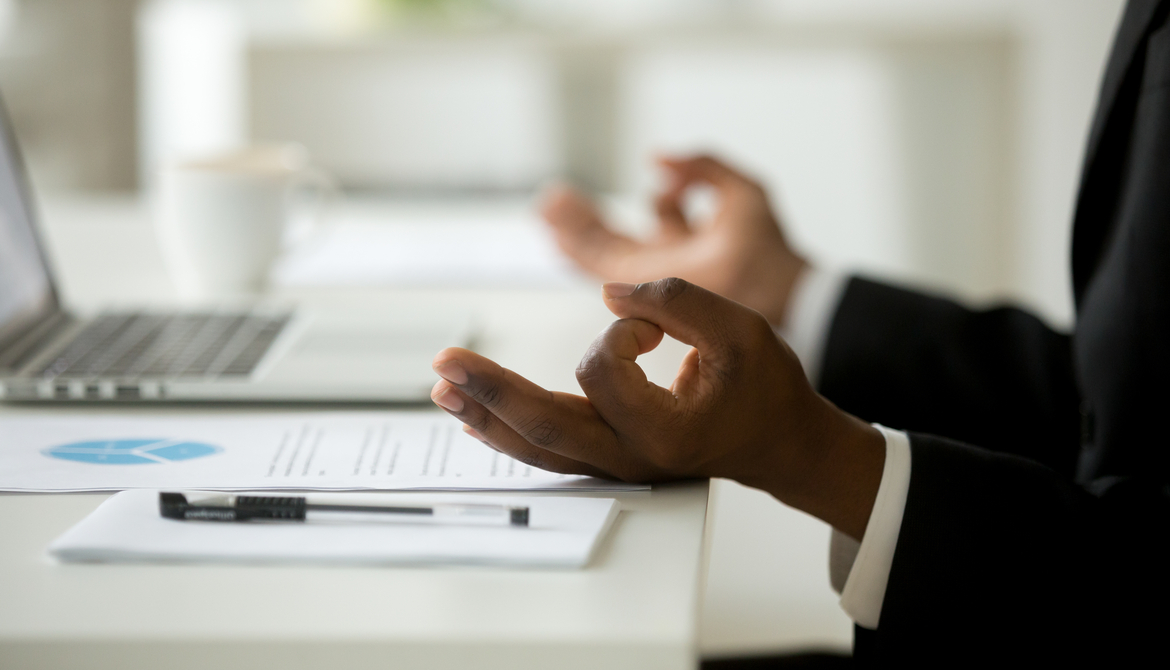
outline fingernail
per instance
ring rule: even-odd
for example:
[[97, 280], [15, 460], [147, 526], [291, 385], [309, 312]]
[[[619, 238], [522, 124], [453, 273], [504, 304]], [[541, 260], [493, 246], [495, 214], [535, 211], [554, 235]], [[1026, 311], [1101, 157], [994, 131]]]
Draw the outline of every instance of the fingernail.
[[621, 298], [626, 297], [632, 294], [636, 288], [635, 284], [619, 282], [608, 282], [603, 285], [603, 292], [606, 298]]
[[462, 385], [467, 383], [468, 379], [466, 372], [458, 362], [453, 360], [449, 360], [433, 368], [435, 372], [448, 381], [456, 385]]
[[462, 399], [454, 392], [450, 389], [445, 389], [437, 395], [432, 396], [432, 400], [441, 407], [451, 412], [457, 413], [463, 410], [464, 404]]

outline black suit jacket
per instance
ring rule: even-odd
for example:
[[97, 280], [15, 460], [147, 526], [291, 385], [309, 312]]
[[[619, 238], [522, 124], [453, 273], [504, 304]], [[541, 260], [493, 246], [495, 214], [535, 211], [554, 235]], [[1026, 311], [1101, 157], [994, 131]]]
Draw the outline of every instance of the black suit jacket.
[[906, 507], [877, 632], [858, 629], [854, 655], [859, 659], [933, 658], [944, 663], [1021, 654], [1078, 661], [1135, 654], [1142, 648], [1166, 657], [1170, 521], [1170, 56], [1169, 0], [1131, 0], [1125, 11], [1104, 79], [1077, 202], [1072, 256], [1077, 322], [1072, 336], [1054, 332], [1034, 317], [1010, 307], [974, 312], [952, 302], [853, 278], [833, 321], [822, 364], [821, 392], [848, 412], [911, 432], [912, 473]]

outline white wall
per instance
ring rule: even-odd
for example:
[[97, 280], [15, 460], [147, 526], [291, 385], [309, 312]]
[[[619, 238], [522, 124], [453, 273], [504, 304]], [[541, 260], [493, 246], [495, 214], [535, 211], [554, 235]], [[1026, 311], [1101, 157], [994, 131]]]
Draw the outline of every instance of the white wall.
[[[1005, 189], [1006, 210], [996, 204], [991, 213], [1007, 230], [974, 226], [986, 201], [951, 193], [952, 204], [968, 198], [967, 216], [923, 226], [947, 206], [917, 196], [886, 198], [892, 205], [878, 220], [906, 212], [908, 243], [878, 260], [845, 254], [880, 269], [910, 263], [904, 276], [942, 282], [972, 297], [1004, 295], [1021, 300], [1059, 324], [1071, 323], [1067, 234], [1084, 139], [1103, 61], [1123, 1], [1117, 0], [715, 0], [596, 2], [581, 0], [499, 0], [529, 27], [630, 38], [669, 27], [734, 33], [745, 25], [771, 25], [790, 35], [847, 32], [863, 45], [877, 32], [906, 32], [929, 36], [943, 44], [975, 34], [997, 34], [1010, 41], [1010, 61], [1000, 84], [1007, 84], [1008, 117], [1008, 183], [993, 187]], [[150, 137], [150, 120], [136, 121], [134, 13], [138, 0], [24, 0], [8, 3], [11, 27], [0, 43], [0, 81], [37, 183], [41, 188], [129, 188], [137, 183], [139, 137]], [[339, 36], [369, 28], [371, 0], [225, 0], [244, 11], [254, 34], [289, 35], [317, 31]], [[829, 202], [821, 214], [808, 204], [818, 189], [801, 181], [801, 172], [779, 166], [780, 158], [770, 167], [744, 154], [777, 189], [798, 236], [814, 251], [831, 257], [843, 247], [825, 244], [846, 206]], [[581, 156], [580, 144], [595, 151], [580, 163], [571, 157], [543, 161], [545, 166], [559, 164], [575, 176], [602, 175], [593, 186], [613, 185], [618, 152], [628, 164], [632, 146], [646, 146], [645, 138], [632, 137], [621, 147], [598, 147], [563, 130], [559, 146]], [[985, 247], [1000, 234], [1007, 235], [997, 247], [1000, 266], [979, 258], [957, 264], [955, 249], [972, 244]], [[616, 134], [623, 122], [602, 113], [573, 120]], [[922, 174], [908, 175], [902, 187], [927, 194]], [[967, 70], [973, 80], [987, 75], [977, 67]], [[854, 224], [859, 232], [871, 223], [860, 216]], [[850, 237], [859, 241], [875, 233], [873, 228]], [[805, 159], [811, 167], [820, 159], [814, 152]], [[888, 62], [872, 68], [888, 74]], [[904, 135], [893, 152], [905, 149]], [[575, 110], [593, 103], [588, 97]], [[915, 163], [901, 165], [913, 173]]]
[[1020, 121], [1017, 132], [1020, 175], [1017, 193], [1020, 223], [1012, 246], [1015, 291], [1027, 302], [1059, 324], [1072, 324], [1072, 308], [1070, 258], [1071, 220], [1088, 129], [1108, 51], [1124, 3], [1120, 0], [1035, 0], [1020, 6], [1020, 31], [1029, 37], [1021, 45], [1021, 59], [1018, 74]]
[[929, 36], [880, 33], [864, 38], [832, 31], [811, 37], [792, 31], [702, 39], [680, 37], [636, 50], [624, 75], [619, 171], [623, 188], [647, 193], [656, 181], [646, 158], [654, 151], [711, 151], [747, 169], [765, 183], [796, 244], [819, 263], [859, 270], [980, 299], [998, 297], [1010, 290], [1010, 269], [1002, 256], [1014, 223], [1008, 183], [1013, 167], [1010, 151], [1011, 96], [1004, 81], [1013, 57], [1011, 41], [995, 32], [940, 43]]
[[431, 39], [400, 39], [376, 43], [262, 44], [253, 48], [250, 62], [251, 96], [250, 125], [253, 137], [260, 140], [294, 140], [306, 145], [317, 162], [348, 186], [403, 189], [492, 190], [528, 190], [562, 169], [554, 66], [529, 39], [472, 39], [442, 36]]
[[[687, 3], [670, 20], [653, 23], [654, 2], [608, 18], [577, 3], [538, 3], [534, 12], [560, 27], [442, 33], [428, 38], [401, 28], [383, 38], [269, 39], [252, 47], [250, 120], [255, 138], [305, 140], [342, 178], [365, 186], [483, 188], [531, 186], [558, 172], [594, 188], [644, 194], [654, 183], [647, 155], [651, 150], [704, 148], [743, 164], [771, 187], [796, 240], [815, 257], [982, 301], [1009, 299], [1025, 303], [1059, 325], [1071, 324], [1067, 235], [1083, 143], [1100, 72], [1120, 7], [1120, 0], [1061, 2], [872, 2], [833, 0], [825, 2], [734, 3], [730, 12], [704, 2]], [[404, 87], [405, 63], [428, 70], [430, 89], [460, 90], [462, 103], [427, 115], [428, 96]], [[482, 103], [468, 102], [476, 89], [459, 78], [497, 83], [481, 89]], [[468, 132], [491, 141], [438, 141]], [[473, 68], [455, 66], [477, 48], [481, 55]]]
[[769, 44], [712, 43], [695, 45], [681, 39], [643, 49], [633, 55], [622, 80], [622, 131], [618, 159], [620, 188], [647, 195], [660, 181], [649, 163], [654, 152], [712, 152], [764, 180], [796, 243], [824, 261], [895, 271], [906, 266], [905, 207], [897, 142], [893, 74], [889, 63], [865, 48], [778, 48]]

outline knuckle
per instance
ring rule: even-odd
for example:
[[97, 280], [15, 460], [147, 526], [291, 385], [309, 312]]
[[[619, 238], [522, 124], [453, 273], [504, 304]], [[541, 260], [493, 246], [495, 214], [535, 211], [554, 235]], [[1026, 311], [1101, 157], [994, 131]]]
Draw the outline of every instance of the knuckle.
[[744, 328], [745, 336], [748, 345], [753, 349], [759, 349], [773, 344], [777, 338], [776, 332], [763, 316], [758, 314], [752, 314]]
[[576, 380], [583, 386], [599, 380], [604, 374], [606, 367], [605, 356], [596, 346], [592, 346], [585, 354], [575, 370]]
[[649, 287], [652, 299], [661, 307], [666, 307], [674, 300], [682, 295], [691, 289], [691, 284], [685, 280], [675, 277], [669, 277], [664, 279], [658, 280], [650, 283]]
[[563, 438], [563, 432], [554, 422], [545, 417], [535, 417], [527, 422], [517, 431], [525, 440], [539, 447], [546, 448], [554, 446], [561, 442]]
[[484, 435], [488, 435], [494, 427], [491, 415], [486, 412], [476, 412], [461, 418], [464, 422], [472, 428]]
[[749, 358], [749, 353], [748, 348], [744, 346], [742, 342], [734, 341], [727, 346], [724, 352], [725, 365], [716, 367], [716, 371], [720, 380], [726, 384], [731, 384], [735, 382], [744, 368]]
[[748, 318], [743, 320], [735, 327], [727, 329], [720, 343], [722, 351], [723, 365], [714, 367], [718, 378], [725, 384], [735, 383], [749, 366], [770, 346], [776, 346], [777, 335], [765, 318], [758, 314], [753, 314]]
[[471, 390], [470, 396], [485, 407], [497, 407], [502, 403], [503, 391], [501, 387], [498, 383], [491, 381], [484, 381], [474, 386]]

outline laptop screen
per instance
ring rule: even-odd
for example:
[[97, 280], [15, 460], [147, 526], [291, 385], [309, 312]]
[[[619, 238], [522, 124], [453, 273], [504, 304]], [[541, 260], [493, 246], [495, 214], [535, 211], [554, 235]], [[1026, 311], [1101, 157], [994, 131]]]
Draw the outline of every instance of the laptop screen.
[[50, 275], [43, 258], [32, 218], [31, 204], [27, 201], [22, 163], [2, 101], [0, 101], [0, 185], [0, 345], [9, 336], [22, 329], [39, 314], [54, 307], [56, 302]]

